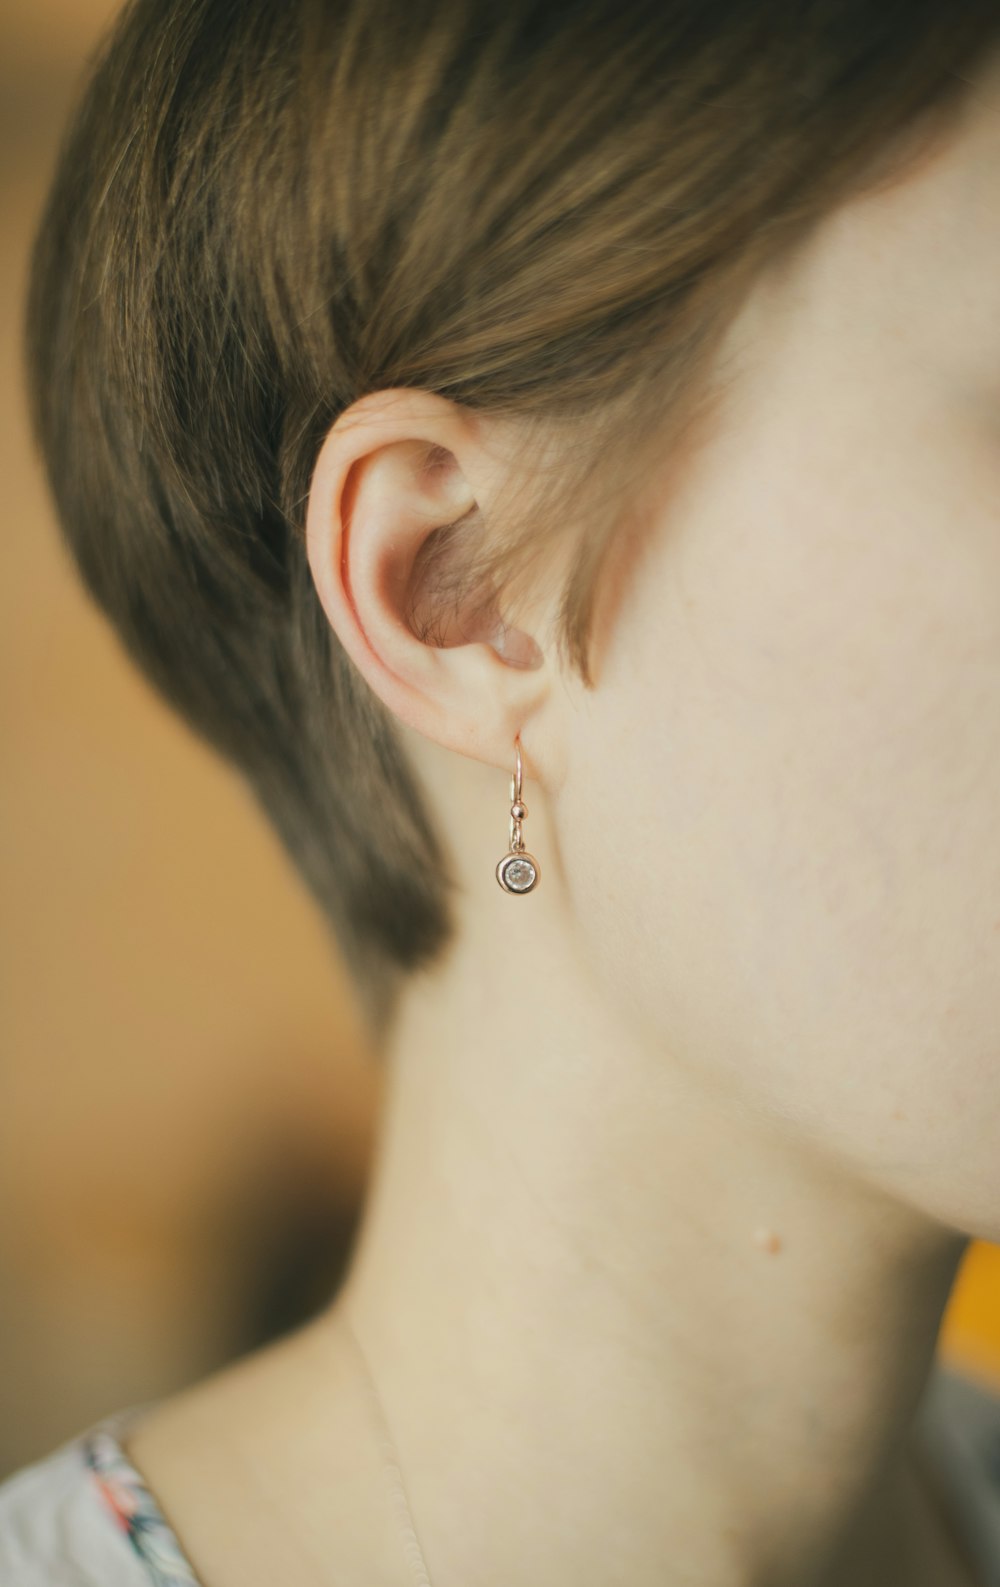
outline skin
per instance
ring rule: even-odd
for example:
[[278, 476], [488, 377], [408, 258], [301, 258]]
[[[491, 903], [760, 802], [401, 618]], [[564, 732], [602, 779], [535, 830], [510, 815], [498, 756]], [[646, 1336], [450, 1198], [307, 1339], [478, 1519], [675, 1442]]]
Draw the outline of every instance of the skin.
[[[610, 1587], [967, 1587], [978, 1578], [949, 1535], [908, 1441], [948, 1293], [969, 1236], [1000, 1240], [1000, 79], [995, 60], [974, 83], [960, 128], [903, 182], [842, 207], [748, 299], [726, 347], [733, 376], [721, 424], [669, 482], [650, 480], [643, 532], [621, 538], [601, 590], [593, 692], [559, 665], [551, 638], [557, 583], [508, 619], [540, 665], [516, 665], [482, 634], [425, 645], [404, 619], [411, 567], [426, 534], [476, 504], [486, 519], [519, 469], [519, 431], [422, 393], [376, 393], [337, 421], [318, 456], [307, 518], [310, 564], [328, 619], [373, 690], [389, 705], [446, 836], [460, 880], [458, 938], [444, 962], [411, 985], [387, 1049], [388, 1101], [371, 1193], [348, 1283], [315, 1325], [147, 1416], [130, 1442], [209, 1587], [420, 1582], [404, 1547], [350, 1320], [375, 1377], [433, 1587]], [[507, 836], [507, 785], [518, 731], [525, 754], [526, 845], [543, 867], [535, 893], [511, 899], [493, 879]]]

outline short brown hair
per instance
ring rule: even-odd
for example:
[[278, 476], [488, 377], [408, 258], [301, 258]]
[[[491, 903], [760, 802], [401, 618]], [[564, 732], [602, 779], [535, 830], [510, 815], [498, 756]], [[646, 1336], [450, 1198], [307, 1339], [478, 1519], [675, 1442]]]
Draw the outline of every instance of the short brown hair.
[[34, 252], [27, 338], [33, 416], [63, 528], [85, 583], [152, 684], [246, 777], [336, 934], [377, 1032], [389, 1018], [400, 977], [437, 957], [452, 932], [446, 859], [387, 712], [340, 649], [315, 592], [305, 555], [304, 514], [313, 464], [328, 426], [360, 395], [390, 387], [424, 388], [480, 411], [552, 422], [565, 436], [591, 425], [599, 444], [567, 448], [545, 499], [498, 537], [469, 536], [467, 577], [502, 590], [551, 542], [557, 521], [579, 541], [560, 603], [559, 642], [588, 684], [587, 635], [602, 559], [618, 521], [613, 501], [654, 436], [681, 435], [717, 343], [756, 274], [866, 180], [898, 138], [960, 102], [968, 65], [1000, 37], [996, 0], [503, 0], [132, 0], [104, 45], [63, 148]]

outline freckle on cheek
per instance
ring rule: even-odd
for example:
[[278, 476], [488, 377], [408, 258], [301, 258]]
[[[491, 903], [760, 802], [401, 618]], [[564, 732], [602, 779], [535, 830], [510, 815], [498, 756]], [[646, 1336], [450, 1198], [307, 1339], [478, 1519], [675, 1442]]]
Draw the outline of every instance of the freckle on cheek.
[[895, 1109], [891, 1116], [894, 1120], [905, 1121], [906, 1116], [902, 1109]]
[[754, 1243], [769, 1254], [774, 1254], [782, 1250], [782, 1241], [779, 1235], [771, 1230], [763, 1227], [755, 1230], [753, 1236]]

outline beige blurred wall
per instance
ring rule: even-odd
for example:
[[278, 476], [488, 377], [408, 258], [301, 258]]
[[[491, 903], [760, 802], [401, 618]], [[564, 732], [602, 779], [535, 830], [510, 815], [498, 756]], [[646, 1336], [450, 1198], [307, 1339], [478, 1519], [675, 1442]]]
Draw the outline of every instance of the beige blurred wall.
[[311, 1263], [320, 1296], [324, 1241], [335, 1273], [364, 1184], [379, 1086], [345, 977], [314, 909], [243, 787], [148, 690], [81, 589], [58, 539], [28, 437], [21, 390], [19, 337], [27, 250], [80, 64], [112, 7], [92, 0], [9, 0], [0, 16], [0, 334], [0, 475], [4, 490], [0, 593], [2, 756], [0, 791], [3, 898], [0, 939], [0, 1474], [106, 1412], [168, 1392], [243, 1348], [308, 1284]]
[[71, 71], [77, 70], [104, 28], [120, 9], [119, 0], [36, 0], [4, 0], [0, 10], [0, 36], [3, 42], [4, 60], [22, 65], [29, 60], [41, 62], [46, 68], [65, 66]]

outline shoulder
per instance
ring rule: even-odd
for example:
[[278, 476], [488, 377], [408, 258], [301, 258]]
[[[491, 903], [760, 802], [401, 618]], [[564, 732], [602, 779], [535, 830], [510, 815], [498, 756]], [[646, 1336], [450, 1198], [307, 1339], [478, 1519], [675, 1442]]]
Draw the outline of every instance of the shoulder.
[[76, 1439], [0, 1484], [0, 1587], [150, 1587], [151, 1581], [183, 1580], [166, 1575], [152, 1576], [135, 1544], [132, 1525], [143, 1505], [129, 1481], [130, 1470], [117, 1444], [114, 1419]]

